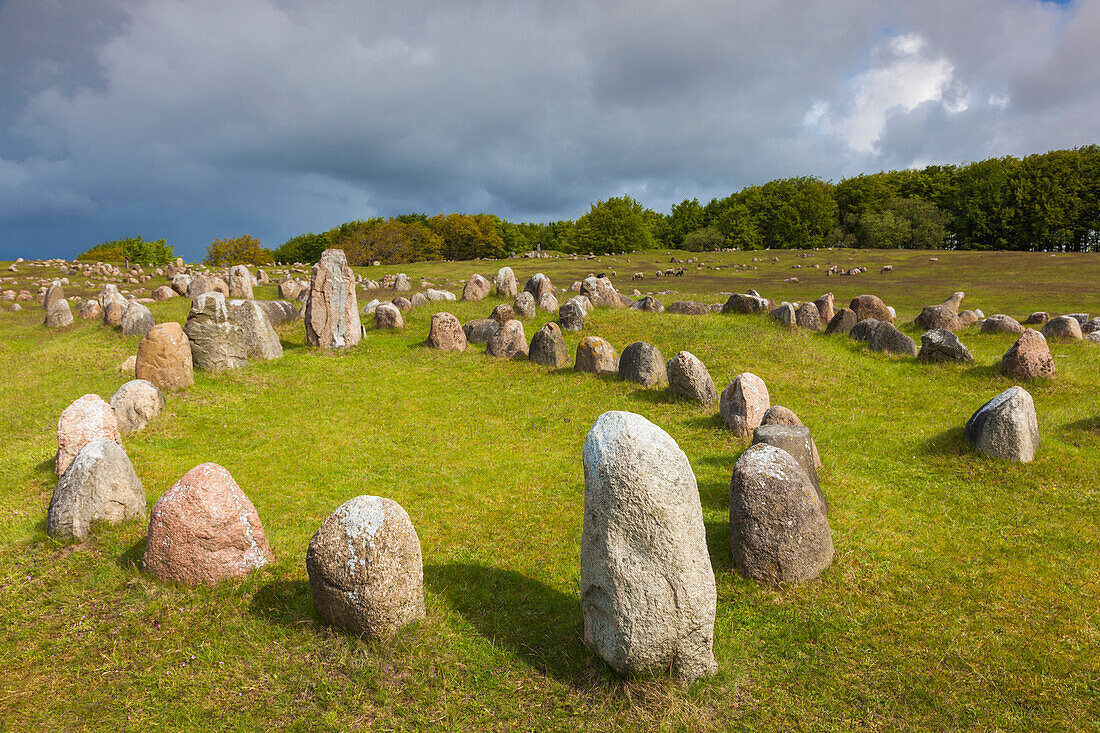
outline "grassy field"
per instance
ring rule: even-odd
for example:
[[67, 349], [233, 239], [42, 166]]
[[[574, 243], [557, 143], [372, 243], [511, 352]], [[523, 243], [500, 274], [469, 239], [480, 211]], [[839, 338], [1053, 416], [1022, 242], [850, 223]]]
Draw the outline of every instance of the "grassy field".
[[[965, 329], [959, 336], [977, 357], [974, 366], [933, 366], [879, 354], [839, 337], [785, 332], [763, 317], [718, 314], [698, 317], [599, 309], [584, 333], [605, 336], [618, 350], [639, 339], [655, 344], [668, 359], [683, 348], [703, 359], [720, 389], [742, 370], [766, 380], [774, 403], [792, 408], [811, 429], [821, 453], [837, 560], [819, 580], [776, 590], [738, 577], [728, 550], [728, 490], [732, 466], [749, 441], [733, 438], [711, 409], [669, 399], [667, 391], [485, 356], [478, 345], [459, 355], [423, 348], [431, 312], [450, 309], [462, 320], [486, 316], [499, 299], [408, 310], [404, 333], [369, 332], [362, 345], [341, 354], [306, 349], [302, 322], [283, 326], [284, 359], [214, 376], [198, 374], [193, 389], [170, 397], [164, 415], [124, 443], [152, 503], [187, 470], [206, 460], [225, 465], [254, 503], [277, 556], [275, 564], [240, 582], [199, 589], [163, 583], [139, 570], [147, 525], [139, 521], [97, 528], [86, 543], [59, 543], [45, 536], [59, 413], [88, 391], [107, 397], [126, 380], [115, 368], [140, 342], [93, 322], [47, 333], [37, 306], [0, 318], [0, 730], [757, 730], [1100, 730], [1100, 346], [1052, 343], [1059, 379], [1032, 385], [1043, 442], [1034, 464], [1007, 464], [973, 454], [960, 429], [976, 407], [1013, 384], [992, 367], [1014, 339]], [[697, 476], [717, 584], [716, 675], [685, 689], [659, 679], [621, 679], [584, 648], [578, 585], [583, 491], [582, 446], [595, 417], [610, 409], [638, 412], [666, 430], [685, 451]], [[1023, 318], [1032, 310], [1100, 312], [1100, 255], [851, 251], [703, 254], [704, 268], [656, 281], [652, 273], [692, 254], [663, 252], [590, 260], [428, 263], [361, 270], [370, 277], [400, 271], [444, 285], [509, 264], [521, 281], [542, 270], [561, 288], [590, 272], [608, 272], [621, 290], [715, 303], [750, 287], [773, 299], [807, 300], [832, 290], [840, 305], [861, 292], [876, 293], [897, 308], [900, 324], [959, 289], [968, 292], [963, 306]], [[321, 625], [312, 605], [303, 558], [310, 536], [335, 507], [360, 493], [391, 497], [407, 509], [423, 544], [427, 618], [387, 643], [370, 642]], [[158, 321], [186, 319], [187, 300], [150, 305]], [[870, 268], [860, 277], [825, 277], [832, 263]], [[723, 269], [757, 256], [758, 271]], [[550, 315], [524, 323], [528, 340]], [[565, 334], [571, 354], [582, 334]]]

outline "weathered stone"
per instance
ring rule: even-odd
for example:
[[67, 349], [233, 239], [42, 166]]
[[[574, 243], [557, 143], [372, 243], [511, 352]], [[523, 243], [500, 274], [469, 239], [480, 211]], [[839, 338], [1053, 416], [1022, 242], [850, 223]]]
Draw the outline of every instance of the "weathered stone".
[[832, 292], [828, 292], [821, 296], [812, 303], [817, 308], [820, 325], [824, 327], [830, 324], [835, 314], [834, 297]]
[[110, 398], [110, 405], [115, 415], [118, 427], [121, 432], [135, 432], [143, 430], [149, 422], [159, 416], [165, 405], [165, 398], [161, 390], [147, 380], [134, 379], [121, 386]]
[[402, 507], [390, 499], [363, 495], [346, 502], [329, 516], [310, 540], [306, 556], [306, 565], [313, 600], [320, 616], [326, 623], [377, 639], [386, 638], [410, 622], [425, 617], [422, 558], [420, 542], [410, 518]]
[[145, 552], [143, 558], [143, 568], [163, 580], [177, 581], [188, 585], [213, 584], [225, 579], [239, 578], [274, 561], [274, 555], [254, 506], [226, 469], [215, 463], [204, 463], [192, 469], [163, 494], [152, 508]]
[[789, 330], [793, 330], [796, 326], [796, 317], [795, 310], [792, 303], [787, 302], [783, 302], [769, 313], [769, 317]]
[[456, 301], [457, 299], [454, 293], [446, 290], [430, 288], [423, 292], [424, 297], [430, 302], [435, 302]]
[[426, 343], [432, 348], [440, 350], [447, 350], [462, 351], [466, 348], [467, 342], [462, 326], [457, 317], [450, 313], [444, 312], [432, 314], [429, 334]]
[[498, 304], [493, 309], [489, 317], [500, 325], [502, 325], [510, 320], [514, 320], [516, 317], [514, 310], [511, 305], [503, 304]]
[[646, 387], [651, 387], [666, 382], [668, 378], [665, 359], [657, 348], [651, 344], [644, 342], [636, 342], [625, 347], [621, 355], [619, 365], [619, 375], [622, 379], [639, 383]]
[[1100, 344], [1100, 329], [1095, 331], [1091, 331], [1085, 334], [1082, 338], [1087, 342]]
[[107, 283], [97, 297], [97, 301], [102, 309], [106, 310], [108, 303], [115, 301], [126, 301], [119, 292], [116, 285], [112, 283]]
[[60, 282], [55, 280], [47, 289], [42, 305], [44, 310], [48, 311], [55, 303], [65, 299], [65, 295], [63, 287]]
[[[549, 278], [542, 273], [537, 273], [531, 276], [525, 285], [524, 292], [530, 293], [533, 297], [537, 304], [542, 296], [548, 294], [553, 296], [555, 292], [553, 285]], [[557, 306], [553, 309], [556, 310]]]
[[238, 264], [231, 267], [229, 271], [229, 297], [236, 299], [253, 299], [253, 295], [252, 278], [251, 274], [246, 266], [242, 264]]
[[839, 334], [844, 335], [848, 334], [857, 323], [856, 315], [850, 308], [842, 308], [836, 311], [825, 330], [826, 335]]
[[53, 537], [86, 539], [92, 522], [103, 521], [116, 524], [130, 517], [144, 517], [147, 507], [144, 489], [124, 449], [114, 439], [98, 438], [85, 443], [69, 464], [56, 485], [48, 509], [46, 524], [47, 534]]
[[849, 338], [856, 341], [865, 342], [869, 342], [873, 336], [876, 329], [882, 322], [872, 318], [866, 318], [853, 325], [848, 334]]
[[171, 288], [178, 296], [184, 296], [188, 294], [193, 277], [185, 273], [176, 273], [171, 279]]
[[119, 372], [125, 375], [134, 376], [136, 371], [137, 358], [136, 355], [131, 355], [121, 362], [117, 368]]
[[57, 428], [58, 449], [55, 458], [55, 474], [60, 477], [81, 448], [90, 441], [101, 438], [112, 440], [121, 446], [121, 439], [116, 417], [109, 404], [94, 394], [86, 394], [73, 402], [61, 413]]
[[965, 294], [960, 291], [954, 293], [950, 298], [939, 304], [925, 307], [915, 320], [917, 326], [927, 331], [938, 330], [956, 331], [960, 326], [958, 316], [960, 306]]
[[1081, 326], [1082, 335], [1084, 336], [1095, 332], [1100, 331], [1100, 317], [1094, 317]]
[[360, 311], [360, 317], [369, 315], [373, 315], [376, 309], [382, 303], [377, 299], [371, 299]]
[[384, 330], [403, 329], [405, 324], [401, 311], [399, 308], [391, 303], [381, 303], [375, 310], [374, 315], [376, 328]]
[[817, 577], [831, 564], [834, 554], [831, 532], [823, 504], [810, 479], [797, 460], [785, 451], [767, 443], [757, 443], [744, 452], [735, 465], [731, 480], [730, 499], [730, 545], [734, 563], [742, 574], [757, 581], [774, 585], [799, 583]]
[[285, 300], [261, 300], [257, 302], [262, 309], [271, 325], [274, 327], [297, 320], [301, 315], [298, 310], [292, 303]]
[[537, 313], [537, 305], [533, 295], [525, 291], [517, 296], [513, 303], [513, 309], [517, 319], [534, 318]]
[[555, 369], [563, 368], [571, 362], [559, 325], [551, 321], [538, 330], [534, 335], [531, 342], [529, 352], [529, 359], [534, 362]]
[[1041, 332], [1048, 341], [1052, 339], [1073, 340], [1080, 340], [1083, 336], [1080, 322], [1076, 319], [1067, 315], [1060, 315], [1047, 322], [1042, 328]]
[[872, 351], [917, 357], [918, 349], [914, 340], [900, 331], [891, 322], [879, 322], [875, 327], [868, 344]]
[[857, 322], [869, 318], [873, 318], [880, 321], [892, 323], [894, 319], [894, 315], [882, 300], [875, 295], [864, 294], [853, 298], [849, 306], [856, 316]]
[[559, 307], [559, 303], [554, 295], [550, 293], [545, 293], [540, 296], [537, 303], [539, 310], [544, 312], [553, 313], [557, 311]]
[[921, 335], [922, 342], [918, 357], [921, 361], [930, 362], [973, 362], [973, 356], [968, 350], [951, 331], [944, 329], [933, 329]]
[[417, 307], [425, 305], [429, 302], [426, 296], [422, 292], [418, 292], [413, 294], [410, 300], [411, 306]]
[[605, 376], [618, 374], [619, 366], [619, 356], [610, 343], [600, 337], [592, 336], [586, 336], [581, 339], [577, 349], [574, 367], [575, 371]]
[[1038, 311], [1036, 312], [1032, 312], [1025, 321], [1024, 324], [1029, 325], [1040, 325], [1044, 324], [1050, 320], [1050, 316], [1048, 312], [1042, 311]]
[[1014, 386], [998, 395], [980, 407], [967, 422], [964, 429], [964, 436], [974, 449], [984, 454], [1000, 459], [1023, 462], [1031, 462], [1040, 443], [1040, 436], [1034, 403], [1030, 393], [1018, 386]]
[[770, 397], [766, 385], [762, 379], [748, 371], [736, 376], [723, 391], [720, 397], [719, 412], [729, 428], [737, 435], [748, 436], [760, 425], [763, 415], [770, 406]]
[[709, 306], [706, 304], [694, 301], [677, 301], [670, 304], [667, 308], [667, 312], [671, 314], [686, 315], [706, 315], [711, 312]]
[[562, 305], [558, 310], [558, 315], [562, 330], [567, 330], [578, 331], [584, 329], [584, 318], [585, 314], [583, 308], [575, 300], [571, 300]]
[[739, 293], [731, 294], [723, 307], [723, 312], [730, 313], [746, 313], [750, 314], [761, 313], [768, 313], [771, 309], [771, 301], [752, 293], [743, 294]]
[[201, 273], [194, 276], [193, 277], [188, 287], [187, 295], [193, 300], [204, 293], [213, 292], [221, 293], [222, 295], [227, 297], [229, 293], [228, 285], [221, 278]]
[[705, 406], [709, 406], [718, 400], [719, 395], [712, 379], [704, 363], [688, 351], [681, 351], [666, 363], [666, 371], [669, 382], [669, 390], [675, 396], [701, 403]]
[[279, 298], [283, 300], [290, 301], [295, 300], [300, 290], [300, 286], [298, 282], [294, 280], [286, 280], [279, 283], [277, 287]]
[[245, 300], [234, 305], [229, 310], [229, 319], [239, 327], [245, 348], [245, 354], [248, 359], [274, 360], [283, 357], [283, 349], [280, 339], [268, 317], [264, 304], [272, 301]]
[[466, 338], [467, 343], [472, 343], [485, 344], [500, 331], [502, 325], [492, 319], [473, 319], [464, 324], [462, 328]]
[[200, 295], [193, 301], [184, 330], [190, 342], [193, 366], [198, 369], [215, 372], [247, 366], [247, 349], [241, 328], [229, 319], [224, 296], [217, 292], [208, 292]]
[[655, 298], [651, 296], [646, 296], [636, 301], [629, 307], [634, 310], [656, 313], [660, 313], [665, 311], [665, 307]]
[[816, 447], [808, 428], [800, 424], [794, 425], [762, 424], [753, 431], [752, 444], [765, 443], [784, 450], [796, 460], [809, 478], [821, 502], [824, 511], [828, 514], [828, 503], [820, 486], [816, 468], [821, 465]]
[[981, 333], [1005, 333], [1022, 334], [1026, 328], [1013, 318], [1007, 315], [1001, 314], [995, 314], [982, 321], [981, 326]]
[[97, 301], [89, 299], [81, 302], [78, 307], [77, 312], [78, 319], [86, 320], [96, 319], [102, 317], [102, 310]]
[[968, 310], [960, 311], [958, 315], [958, 323], [960, 328], [971, 326], [981, 322], [985, 317], [983, 312], [979, 309], [975, 309], [973, 310]]
[[582, 280], [578, 295], [587, 297], [594, 306], [621, 307], [622, 303], [618, 293], [608, 277], [589, 277]]
[[461, 299], [464, 301], [479, 301], [488, 296], [491, 286], [490, 282], [485, 278], [479, 274], [474, 274], [469, 279], [464, 286]]
[[137, 335], [144, 336], [156, 324], [153, 315], [146, 306], [135, 301], [131, 301], [123, 313], [120, 326], [124, 335]]
[[58, 328], [71, 325], [74, 321], [69, 303], [66, 300], [62, 299], [54, 302], [46, 312], [44, 321], [44, 325], [49, 328]]
[[397, 296], [390, 301], [396, 306], [403, 311], [409, 310], [412, 306], [412, 302], [408, 299], [401, 296]]
[[135, 373], [137, 378], [145, 380], [165, 391], [176, 391], [189, 387], [194, 383], [193, 374], [193, 358], [188, 338], [178, 322], [170, 321], [153, 327], [140, 343], [136, 357]]
[[510, 267], [505, 266], [500, 268], [494, 280], [496, 287], [496, 293], [498, 297], [509, 298], [515, 299], [518, 292], [518, 285], [516, 277], [513, 271]]
[[160, 286], [152, 291], [151, 296], [154, 301], [161, 302], [168, 300], [177, 296], [176, 292], [171, 287], [165, 286]]
[[812, 302], [804, 302], [795, 312], [795, 322], [800, 328], [812, 331], [818, 332], [822, 331], [822, 325], [820, 316], [816, 305]]
[[568, 300], [567, 303], [573, 303], [579, 306], [582, 310], [585, 316], [591, 314], [594, 310], [594, 306], [591, 300], [587, 296], [581, 295], [576, 295]]
[[361, 324], [358, 311], [354, 274], [348, 265], [344, 251], [337, 249], [328, 249], [323, 252], [319, 262], [312, 267], [309, 292], [304, 315], [306, 326], [306, 341], [309, 346], [332, 349], [356, 346], [361, 338]]
[[499, 327], [499, 331], [490, 338], [486, 345], [486, 354], [494, 357], [508, 359], [516, 359], [528, 356], [528, 346], [522, 324], [519, 320], [512, 320]]
[[1078, 323], [1078, 325], [1084, 325], [1089, 319], [1089, 313], [1078, 312], [1080, 313], [1074, 313], [1064, 314], [1068, 317], [1075, 319]]
[[687, 683], [717, 670], [713, 653], [713, 627], [716, 605], [716, 587], [708, 551], [698, 488], [687, 457], [668, 434], [639, 415], [625, 412], [607, 412], [599, 417], [588, 434], [584, 447], [585, 505], [581, 549], [581, 594], [585, 643], [610, 666], [621, 673], [660, 672], [671, 669], [677, 678]]
[[1033, 329], [1026, 329], [1015, 343], [1004, 354], [998, 368], [1004, 374], [1015, 379], [1056, 378], [1056, 369], [1045, 338], [1040, 332]]
[[799, 426], [803, 425], [797, 414], [788, 408], [778, 405], [773, 405], [767, 409], [761, 419], [761, 426]]

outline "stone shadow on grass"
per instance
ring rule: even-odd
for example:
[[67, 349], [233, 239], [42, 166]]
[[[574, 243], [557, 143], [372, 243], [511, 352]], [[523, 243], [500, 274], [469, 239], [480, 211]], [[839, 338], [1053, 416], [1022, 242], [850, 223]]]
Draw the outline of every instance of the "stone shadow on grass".
[[425, 585], [444, 599], [486, 638], [508, 648], [536, 669], [568, 684], [581, 685], [591, 681], [591, 676], [601, 668], [583, 642], [583, 621], [579, 599], [514, 571], [470, 563], [450, 563], [424, 566]]
[[1062, 429], [1068, 431], [1079, 431], [1100, 433], [1100, 415], [1091, 418], [1087, 418], [1071, 423], [1063, 425]]
[[135, 570], [140, 572], [142, 567], [142, 561], [147, 542], [147, 537], [142, 537], [119, 556], [116, 560], [116, 564], [121, 568], [125, 570]]
[[924, 442], [921, 448], [926, 455], [943, 456], [960, 456], [974, 453], [964, 436], [964, 430], [962, 426], [955, 426], [934, 436]]
[[307, 625], [319, 626], [319, 617], [316, 613], [308, 580], [277, 580], [266, 583], [257, 590], [253, 596], [250, 606], [252, 613], [272, 623], [296, 630]]

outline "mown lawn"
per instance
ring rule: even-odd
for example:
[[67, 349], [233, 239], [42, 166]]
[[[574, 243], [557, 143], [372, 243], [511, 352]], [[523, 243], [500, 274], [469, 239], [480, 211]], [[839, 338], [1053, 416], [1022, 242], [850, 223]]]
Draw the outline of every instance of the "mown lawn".
[[[283, 327], [284, 359], [217, 376], [201, 375], [148, 429], [124, 440], [151, 504], [186, 471], [205, 460], [224, 464], [256, 505], [277, 556], [276, 564], [238, 583], [198, 589], [163, 583], [139, 570], [146, 525], [99, 526], [87, 543], [67, 544], [46, 539], [45, 512], [53, 489], [56, 418], [73, 399], [92, 391], [106, 398], [126, 380], [115, 368], [140, 342], [89, 322], [48, 334], [38, 307], [0, 317], [0, 728], [13, 730], [284, 729], [357, 730], [1083, 730], [1100, 728], [1100, 346], [1052, 343], [1059, 379], [1026, 386], [1035, 398], [1043, 442], [1034, 464], [1006, 464], [971, 453], [960, 428], [976, 407], [1013, 384], [992, 368], [1013, 338], [967, 330], [959, 334], [978, 360], [972, 367], [928, 366], [867, 351], [846, 339], [783, 331], [764, 318], [738, 315], [680, 316], [599, 309], [584, 333], [604, 336], [619, 350], [637, 339], [655, 343], [667, 359], [683, 348], [704, 360], [720, 390], [739, 372], [751, 371], [767, 381], [773, 403], [792, 408], [812, 430], [823, 458], [822, 485], [829, 498], [837, 559], [819, 580], [795, 588], [764, 588], [738, 576], [730, 561], [727, 518], [729, 474], [748, 441], [733, 438], [711, 410], [669, 399], [666, 391], [485, 356], [480, 345], [456, 355], [422, 347], [433, 310], [450, 310], [463, 320], [486, 316], [498, 299], [409, 310], [404, 333], [369, 332], [361, 346], [338, 355], [305, 348], [302, 322]], [[685, 690], [660, 679], [620, 679], [584, 648], [578, 588], [585, 434], [599, 413], [614, 409], [638, 412], [669, 432], [688, 455], [698, 480], [719, 594], [714, 644], [719, 673]], [[840, 305], [861, 292], [879, 293], [907, 323], [925, 306], [964, 289], [964, 305], [1023, 318], [1032, 310], [1100, 312], [1099, 255], [824, 251], [701, 255], [709, 265], [768, 259], [752, 272], [687, 268], [684, 277], [654, 280], [651, 271], [670, 266], [664, 252], [587, 261], [541, 260], [420, 264], [361, 270], [371, 277], [398, 270], [443, 285], [512, 265], [521, 281], [542, 270], [561, 288], [589, 272], [612, 272], [619, 289], [715, 303], [752, 286], [772, 299], [808, 299], [832, 289]], [[303, 558], [309, 538], [330, 511], [359, 493], [392, 497], [408, 510], [423, 544], [427, 618], [388, 643], [371, 642], [322, 626], [312, 606]], [[151, 305], [158, 320], [185, 319], [187, 300]], [[825, 277], [827, 263], [869, 266], [865, 276]], [[528, 340], [550, 315], [525, 323]], [[572, 354], [581, 334], [565, 335]]]

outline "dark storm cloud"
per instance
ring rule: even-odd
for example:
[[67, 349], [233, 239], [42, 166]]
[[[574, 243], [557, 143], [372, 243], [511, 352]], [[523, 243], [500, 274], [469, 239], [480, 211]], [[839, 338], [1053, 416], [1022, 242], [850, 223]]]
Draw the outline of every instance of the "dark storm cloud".
[[708, 198], [780, 176], [812, 174], [835, 179], [863, 170], [1031, 152], [1097, 141], [1099, 68], [1089, 45], [1099, 27], [1096, 1], [1062, 6], [1036, 2], [924, 3], [530, 2], [385, 3], [272, 1], [84, 3], [76, 12], [60, 4], [15, 0], [0, 7], [0, 258], [41, 252], [71, 255], [98, 240], [135, 233], [166, 237], [192, 257], [215, 237], [250, 232], [272, 245], [302, 231], [321, 230], [351, 218], [408, 211], [491, 211], [512, 219], [573, 218], [593, 200], [626, 192], [661, 210], [684, 197]]

